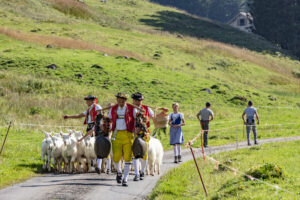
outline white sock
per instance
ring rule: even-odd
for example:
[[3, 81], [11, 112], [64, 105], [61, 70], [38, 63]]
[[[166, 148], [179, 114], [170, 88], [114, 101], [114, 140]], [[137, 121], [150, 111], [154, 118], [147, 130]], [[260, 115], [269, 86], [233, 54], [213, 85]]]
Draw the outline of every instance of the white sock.
[[124, 170], [124, 180], [127, 181], [128, 177], [130, 171], [131, 163], [125, 163]]
[[141, 172], [143, 172], [144, 174], [147, 164], [148, 164], [148, 160], [144, 160], [142, 159], [140, 160], [141, 162]]
[[114, 164], [114, 165], [118, 173], [122, 173], [121, 166], [120, 162], [116, 163], [115, 161]]
[[107, 170], [111, 170], [111, 159], [107, 159]]
[[177, 156], [177, 146], [175, 144], [173, 148], [174, 154], [174, 156]]
[[177, 149], [178, 155], [182, 156], [181, 155], [181, 145], [177, 145]]
[[135, 175], [139, 175], [139, 159], [133, 159], [133, 164]]
[[97, 159], [97, 165], [98, 169], [100, 169], [101, 171], [102, 159]]

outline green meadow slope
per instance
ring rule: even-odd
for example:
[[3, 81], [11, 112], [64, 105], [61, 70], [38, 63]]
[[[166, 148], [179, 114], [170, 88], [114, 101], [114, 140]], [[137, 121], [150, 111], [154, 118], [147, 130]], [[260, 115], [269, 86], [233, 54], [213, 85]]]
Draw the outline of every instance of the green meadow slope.
[[[299, 199], [300, 180], [299, 179], [299, 168], [295, 167], [300, 160], [299, 149], [300, 141], [294, 141], [290, 142], [285, 142], [266, 144], [245, 149], [241, 149], [234, 151], [225, 152], [211, 155], [212, 158], [220, 162], [218, 165], [207, 158], [205, 163], [201, 157], [198, 161], [201, 171], [208, 193], [208, 197], [206, 197], [195, 167], [194, 161], [187, 162], [169, 172], [158, 182], [157, 186], [154, 190], [149, 199], [157, 199], [161, 200], [168, 199], [209, 199], [213, 200], [228, 199], [241, 199], [288, 200], [294, 200]], [[249, 175], [258, 179], [253, 181], [246, 178], [245, 174]], [[236, 175], [230, 168], [237, 169]]]
[[[0, 120], [2, 125], [11, 120], [16, 121], [13, 133], [26, 130], [24, 138], [33, 137], [36, 142], [43, 138], [42, 134], [31, 135], [34, 127], [20, 126], [21, 122], [26, 123], [60, 125], [82, 125], [82, 120], [62, 121], [62, 115], [67, 113], [71, 114], [81, 112], [86, 109], [82, 97], [89, 94], [98, 95], [101, 106], [115, 101], [114, 94], [119, 91], [130, 93], [137, 91], [144, 93], [147, 105], [171, 107], [171, 102], [178, 101], [190, 125], [197, 125], [195, 115], [207, 100], [212, 102], [216, 118], [213, 128], [224, 128], [240, 124], [240, 115], [248, 100], [253, 99], [256, 107], [262, 107], [259, 111], [264, 124], [299, 122], [300, 92], [300, 62], [289, 56], [289, 52], [283, 51], [258, 36], [241, 32], [224, 25], [204, 19], [189, 15], [181, 11], [151, 3], [143, 0], [110, 0], [108, 4], [95, 0], [86, 0], [82, 3], [72, 0], [13, 0], [9, 1], [0, 1]], [[258, 136], [263, 138], [296, 135], [299, 125], [280, 129], [276, 126], [260, 128], [265, 133]], [[235, 132], [230, 130], [212, 136], [211, 145], [235, 142]], [[190, 139], [199, 132], [197, 126], [185, 127], [185, 140]], [[37, 143], [32, 143], [28, 140], [22, 151], [28, 147], [38, 150]], [[5, 167], [12, 174], [20, 170], [12, 164]], [[35, 165], [26, 169], [32, 173], [40, 167]], [[165, 149], [169, 148], [167, 136], [162, 141]], [[52, 126], [41, 128], [48, 130], [61, 130]], [[55, 70], [45, 67], [52, 64], [57, 65]], [[18, 144], [13, 142], [7, 145], [12, 148]], [[8, 184], [12, 181], [1, 181], [0, 185]], [[4, 136], [4, 128], [0, 137], [1, 142]], [[16, 177], [17, 181], [28, 176]], [[208, 93], [203, 89], [210, 89], [212, 93]], [[243, 132], [241, 126], [238, 131]], [[79, 73], [83, 78], [78, 78]]]

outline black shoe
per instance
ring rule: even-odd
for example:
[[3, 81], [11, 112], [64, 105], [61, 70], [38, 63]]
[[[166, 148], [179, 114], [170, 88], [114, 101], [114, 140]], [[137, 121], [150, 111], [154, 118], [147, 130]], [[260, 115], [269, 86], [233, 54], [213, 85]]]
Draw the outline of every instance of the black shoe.
[[128, 185], [127, 181], [123, 179], [122, 184], [123, 187], [128, 187]]
[[116, 177], [117, 183], [122, 183], [122, 174], [121, 173], [117, 173], [117, 176]]
[[95, 171], [99, 174], [101, 174], [101, 170], [97, 167], [96, 166]]
[[144, 180], [145, 174], [144, 176], [144, 172], [140, 172], [140, 180]]
[[178, 162], [182, 162], [181, 157], [181, 155], [179, 155], [178, 158]]
[[252, 143], [248, 142], [248, 146], [251, 146], [251, 144]]
[[253, 143], [256, 145], [258, 145], [258, 142], [256, 141]]
[[139, 181], [140, 180], [139, 175], [135, 175], [135, 176], [133, 180], [134, 181]]
[[111, 170], [109, 169], [108, 168], [106, 173], [109, 174], [111, 173]]
[[174, 163], [178, 163], [178, 156], [175, 156], [175, 158]]

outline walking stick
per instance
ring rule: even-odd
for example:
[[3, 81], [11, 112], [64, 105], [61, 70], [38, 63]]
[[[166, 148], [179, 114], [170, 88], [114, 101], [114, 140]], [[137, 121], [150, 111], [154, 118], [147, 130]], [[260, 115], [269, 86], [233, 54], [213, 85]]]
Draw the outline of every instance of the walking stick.
[[204, 162], [206, 161], [205, 158], [204, 150], [203, 143], [203, 130], [201, 130], [201, 145], [203, 158]]
[[9, 131], [11, 127], [12, 122], [10, 122], [7, 130], [6, 135], [3, 142], [0, 152], [0, 156], [2, 152], [7, 138]]
[[190, 141], [188, 144], [190, 148], [194, 161], [199, 175], [203, 188], [205, 192], [206, 196], [208, 196], [208, 194], [203, 180], [201, 175], [199, 167], [194, 154], [193, 150], [191, 146], [191, 145]]

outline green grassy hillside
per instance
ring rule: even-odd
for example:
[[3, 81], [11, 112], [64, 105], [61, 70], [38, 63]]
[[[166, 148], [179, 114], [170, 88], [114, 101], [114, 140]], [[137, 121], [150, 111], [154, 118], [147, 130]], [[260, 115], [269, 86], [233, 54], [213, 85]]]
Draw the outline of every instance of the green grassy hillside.
[[[261, 199], [268, 200], [281, 199], [290, 200], [299, 199], [299, 191], [300, 185], [299, 176], [300, 170], [294, 166], [300, 161], [299, 148], [300, 141], [291, 142], [268, 144], [261, 146], [252, 147], [248, 149], [243, 149], [233, 152], [227, 152], [211, 155], [216, 161], [217, 159], [220, 163], [217, 171], [215, 162], [208, 160], [204, 163], [201, 157], [198, 162], [209, 196], [205, 198], [205, 194], [195, 167], [194, 161], [190, 161], [177, 168], [172, 170], [161, 179], [151, 196], [150, 199], [209, 199], [213, 200], [228, 199]], [[252, 181], [244, 177], [244, 174], [250, 175], [259, 179], [261, 181]], [[269, 167], [271, 163], [277, 166], [276, 172], [270, 167], [263, 169], [263, 167], [266, 163]], [[226, 168], [229, 167], [237, 169], [238, 173], [234, 174], [232, 170]], [[276, 190], [276, 186], [282, 189]]]
[[[227, 26], [189, 15], [181, 11], [140, 0], [110, 0], [108, 4], [95, 0], [87, 0], [82, 3], [71, 0], [13, 0], [0, 2], [0, 126], [11, 120], [15, 120], [14, 133], [20, 130], [32, 133], [34, 128], [59, 131], [61, 129], [55, 125], [82, 125], [82, 120], [62, 121], [62, 115], [79, 113], [86, 109], [83, 96], [90, 94], [98, 95], [101, 106], [115, 101], [114, 94], [120, 91], [131, 93], [137, 91], [144, 93], [147, 105], [171, 107], [172, 102], [178, 101], [190, 127], [184, 127], [185, 140], [189, 140], [200, 131], [195, 116], [207, 101], [211, 102], [217, 119], [212, 125], [212, 129], [228, 128], [232, 126], [241, 125], [241, 114], [248, 100], [252, 99], [259, 110], [262, 124], [294, 123], [299, 122], [300, 92], [300, 62], [289, 57], [289, 53], [281, 50], [257, 36], [240, 32]], [[287, 126], [261, 127], [259, 138], [298, 135], [299, 124]], [[212, 132], [210, 146], [234, 142], [236, 132], [229, 129], [223, 132]], [[20, 122], [53, 125], [51, 127], [21, 127]], [[163, 137], [162, 141], [165, 149], [169, 149], [167, 137]], [[42, 134], [36, 134], [34, 140], [42, 140]], [[55, 70], [45, 67], [52, 64], [57, 65]], [[202, 89], [211, 89], [210, 95]], [[238, 132], [242, 133], [242, 127], [238, 127]], [[78, 78], [78, 74], [82, 74], [82, 78]], [[3, 142], [3, 133], [0, 139]]]

